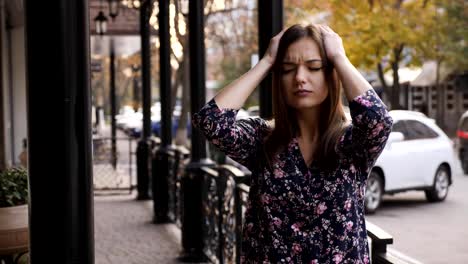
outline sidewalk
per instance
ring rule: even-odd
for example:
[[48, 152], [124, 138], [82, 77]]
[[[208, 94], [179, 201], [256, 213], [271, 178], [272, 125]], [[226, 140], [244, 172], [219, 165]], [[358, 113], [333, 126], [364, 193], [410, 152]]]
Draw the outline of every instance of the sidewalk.
[[167, 264], [178, 263], [176, 259], [179, 255], [181, 248], [181, 234], [179, 229], [173, 224], [156, 225], [152, 223], [153, 212], [152, 201], [135, 201], [136, 195], [119, 195], [117, 196], [94, 196], [94, 202], [95, 244], [95, 264], [102, 264]]

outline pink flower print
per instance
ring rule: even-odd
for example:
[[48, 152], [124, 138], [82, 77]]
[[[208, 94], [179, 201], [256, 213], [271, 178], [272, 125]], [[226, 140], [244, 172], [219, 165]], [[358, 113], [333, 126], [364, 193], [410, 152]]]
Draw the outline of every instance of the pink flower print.
[[366, 264], [370, 263], [369, 258], [366, 254], [364, 257], [364, 263]]
[[380, 151], [380, 146], [376, 146], [372, 148], [368, 151], [371, 153], [375, 153]]
[[298, 223], [296, 223], [291, 226], [291, 227], [294, 232], [299, 232], [300, 230], [301, 225]]
[[352, 221], [348, 221], [346, 224], [346, 227], [347, 231], [351, 231], [351, 230], [353, 226], [353, 222]]
[[266, 194], [263, 194], [261, 197], [261, 202], [263, 205], [268, 204], [270, 204], [271, 200], [271, 199], [270, 195]]
[[321, 202], [316, 208], [316, 213], [319, 215], [323, 214], [323, 212], [327, 209], [327, 205], [326, 207], [325, 202]]
[[315, 259], [311, 261], [310, 264], [318, 264], [319, 263], [317, 259]]
[[371, 102], [368, 100], [361, 97], [358, 97], [356, 101], [362, 105], [363, 105], [367, 107], [371, 107], [373, 105], [372, 102]]
[[253, 223], [248, 223], [246, 226], [246, 231], [250, 233], [252, 231], [253, 227]]
[[342, 254], [338, 253], [339, 254], [335, 254], [333, 257], [333, 261], [336, 263], [334, 264], [339, 263], [341, 262], [343, 258]]
[[351, 209], [352, 203], [351, 199], [347, 199], [345, 202], [344, 209], [345, 207], [345, 210], [349, 211]]
[[384, 124], [380, 123], [378, 124], [374, 127], [374, 128], [371, 133], [371, 137], [375, 137], [380, 134], [380, 133], [384, 128]]
[[278, 248], [280, 244], [279, 240], [277, 239], [276, 238], [273, 242], [273, 246], [274, 248]]
[[297, 243], [293, 243], [292, 248], [294, 254], [300, 253], [302, 250], [301, 246], [299, 246], [301, 245]]
[[356, 169], [354, 165], [352, 164], [351, 163], [350, 170], [352, 173], [356, 173]]
[[274, 172], [274, 177], [277, 178], [283, 178], [285, 175], [284, 171], [280, 169], [275, 169]]
[[277, 217], [274, 217], [273, 220], [273, 225], [274, 225], [279, 228], [280, 226], [281, 228], [282, 220]]

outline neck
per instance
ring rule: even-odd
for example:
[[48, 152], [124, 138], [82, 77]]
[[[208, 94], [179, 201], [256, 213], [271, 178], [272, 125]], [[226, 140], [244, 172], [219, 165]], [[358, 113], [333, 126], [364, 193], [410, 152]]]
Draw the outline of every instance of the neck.
[[315, 142], [318, 140], [319, 132], [319, 110], [318, 106], [313, 108], [297, 110], [296, 116], [298, 124], [299, 132], [298, 130], [298, 135], [301, 140], [308, 142]]

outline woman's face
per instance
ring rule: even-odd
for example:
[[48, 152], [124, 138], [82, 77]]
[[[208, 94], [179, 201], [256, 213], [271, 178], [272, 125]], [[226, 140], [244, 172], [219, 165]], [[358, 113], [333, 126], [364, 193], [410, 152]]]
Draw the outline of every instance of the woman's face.
[[324, 101], [328, 95], [328, 88], [325, 81], [325, 75], [322, 66], [322, 59], [320, 55], [319, 48], [315, 41], [310, 38], [302, 38], [289, 46], [284, 57], [281, 68], [281, 86], [286, 97], [286, 101], [289, 106], [299, 110], [304, 110], [308, 108], [313, 108], [320, 105]]

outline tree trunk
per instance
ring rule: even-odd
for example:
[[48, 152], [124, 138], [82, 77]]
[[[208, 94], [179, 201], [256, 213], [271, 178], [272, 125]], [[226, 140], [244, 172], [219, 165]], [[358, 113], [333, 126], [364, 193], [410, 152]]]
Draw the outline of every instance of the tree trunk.
[[401, 54], [404, 46], [402, 45], [397, 46], [399, 47], [394, 48], [393, 53], [394, 51], [394, 59], [391, 64], [392, 65], [393, 77], [392, 93], [391, 102], [391, 109], [393, 110], [397, 109], [401, 109], [400, 100], [400, 93], [399, 72], [398, 74], [399, 67], [399, 63], [401, 58]]
[[441, 60], [437, 60], [436, 63], [436, 76], [435, 85], [437, 92], [437, 116], [436, 120], [439, 126], [443, 129], [445, 129], [444, 118], [445, 113], [444, 112], [445, 108], [444, 101], [444, 95], [445, 95], [444, 91], [444, 87], [440, 85], [440, 66], [442, 62]]
[[393, 110], [402, 108], [401, 107], [399, 102], [400, 92], [399, 76], [398, 71], [399, 69], [398, 62], [392, 62], [393, 80], [392, 90], [391, 109]]
[[388, 104], [389, 98], [390, 98], [388, 93], [389, 93], [388, 85], [384, 77], [383, 67], [381, 62], [380, 61], [377, 65], [377, 67], [378, 77], [382, 86], [382, 94], [385, 99], [383, 97], [382, 100], [386, 100]]

